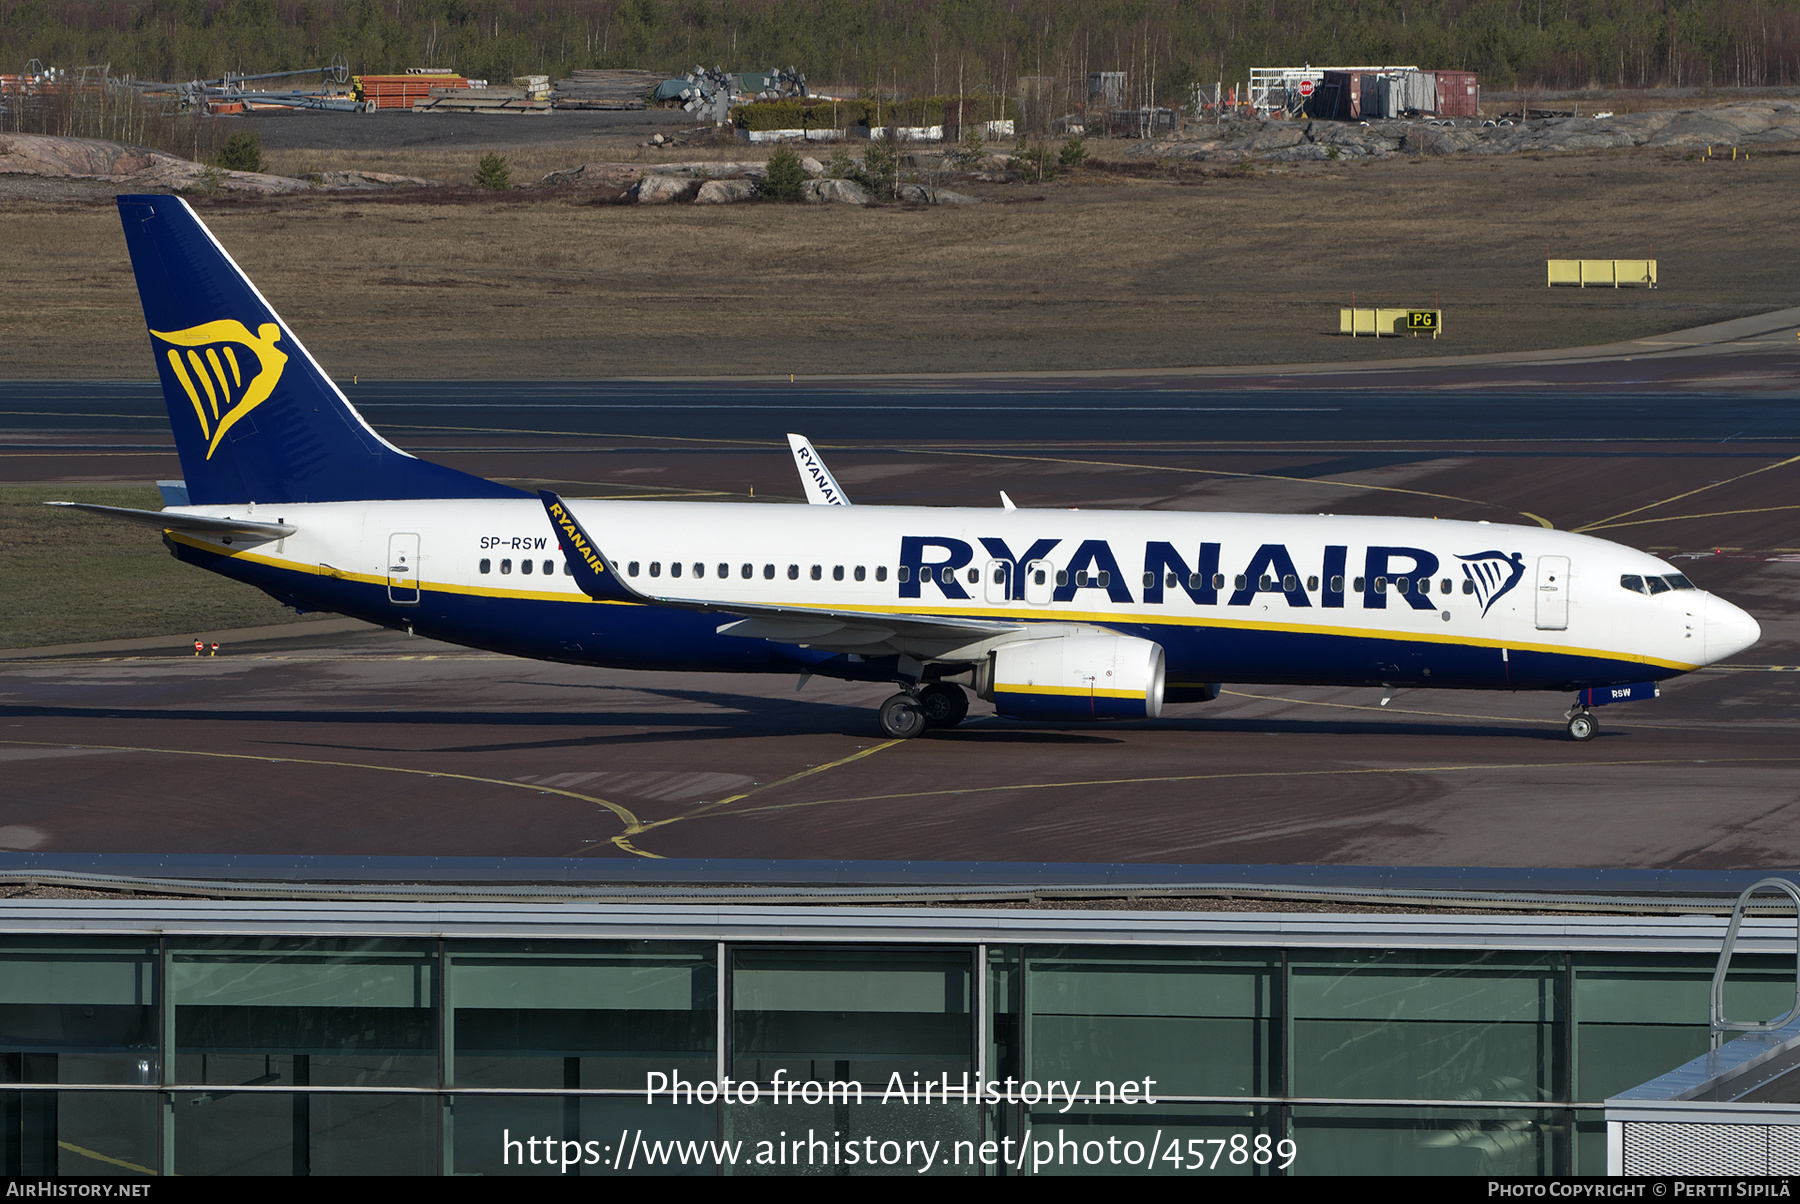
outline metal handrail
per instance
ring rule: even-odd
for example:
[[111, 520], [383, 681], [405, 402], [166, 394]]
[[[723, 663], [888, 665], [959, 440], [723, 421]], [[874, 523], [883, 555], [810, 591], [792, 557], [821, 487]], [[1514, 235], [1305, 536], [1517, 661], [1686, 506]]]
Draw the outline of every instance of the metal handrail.
[[[1788, 879], [1771, 877], [1756, 882], [1742, 892], [1733, 908], [1728, 928], [1712, 980], [1709, 1007], [1711, 1049], [1719, 1049], [1725, 1032], [1770, 1032], [1782, 1028], [1800, 1016], [1800, 888]], [[1752, 895], [1763, 889], [1779, 890], [1794, 901], [1796, 912], [1795, 948], [1796, 960], [1795, 1007], [1783, 1016], [1767, 1022], [1729, 1020], [1724, 1016], [1723, 997], [1724, 984], [1739, 931]]]

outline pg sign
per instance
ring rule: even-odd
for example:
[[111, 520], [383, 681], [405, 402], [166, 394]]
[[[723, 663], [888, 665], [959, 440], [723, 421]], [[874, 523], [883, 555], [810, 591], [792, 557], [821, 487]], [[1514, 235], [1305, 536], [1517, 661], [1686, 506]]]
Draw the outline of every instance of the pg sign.
[[1429, 332], [1435, 336], [1439, 329], [1440, 311], [1407, 311], [1407, 329], [1411, 332]]

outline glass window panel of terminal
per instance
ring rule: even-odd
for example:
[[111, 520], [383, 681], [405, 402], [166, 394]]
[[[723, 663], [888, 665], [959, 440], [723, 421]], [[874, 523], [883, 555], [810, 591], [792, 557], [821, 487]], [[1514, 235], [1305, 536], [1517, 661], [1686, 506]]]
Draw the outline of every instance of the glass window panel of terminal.
[[[610, 1179], [623, 1175], [694, 1176], [711, 1177], [719, 1173], [715, 1164], [680, 1163], [679, 1154], [653, 1167], [645, 1142], [713, 1142], [719, 1138], [718, 1105], [685, 1104], [671, 1106], [663, 1098], [647, 1106], [641, 1092], [628, 1095], [457, 1095], [452, 1103], [454, 1124], [447, 1127], [453, 1175], [599, 1177]], [[545, 1161], [545, 1138], [557, 1143], [559, 1160], [562, 1141], [580, 1142], [580, 1163], [564, 1170]], [[627, 1148], [623, 1160], [617, 1155], [622, 1134]], [[606, 1163], [617, 1159], [617, 1169]]]
[[366, 1095], [220, 1091], [174, 1094], [169, 1120], [173, 1127], [173, 1173], [188, 1176], [429, 1175], [435, 1173], [437, 1142], [435, 1097], [428, 1095]]
[[[1280, 963], [1274, 954], [1206, 949], [1063, 948], [1023, 950], [1023, 1042], [1016, 1071], [995, 1061], [995, 1073], [1037, 1081], [1080, 1080], [1086, 1085], [1155, 1079], [1154, 1095], [1267, 1095], [1275, 1081], [1271, 1034]], [[990, 1000], [1003, 1005], [1007, 994], [990, 989]]]
[[717, 974], [714, 944], [524, 942], [453, 945], [448, 975], [453, 1081], [459, 1087], [627, 1088], [642, 1091], [648, 1072], [680, 1072], [691, 1080], [716, 1078]]
[[156, 1095], [152, 1092], [88, 1091], [8, 1091], [0, 1087], [0, 1176], [128, 1177], [155, 1174], [158, 1158]]
[[435, 943], [363, 938], [270, 938], [223, 938], [181, 943], [170, 951], [169, 1004], [174, 1014], [174, 1080], [181, 1085], [234, 1086], [435, 1086], [438, 1082]]
[[156, 951], [154, 944], [121, 940], [11, 937], [0, 945], [0, 1082], [146, 1084], [158, 1081], [155, 1005]]
[[913, 1077], [973, 1076], [972, 951], [968, 949], [800, 949], [759, 947], [732, 950], [732, 1076], [770, 1084], [779, 1070], [788, 1081], [853, 1081], [884, 1088], [896, 1072], [909, 1087]]
[[1290, 1114], [1291, 1134], [1299, 1153], [1289, 1175], [1374, 1176], [1427, 1175], [1454, 1176], [1541, 1176], [1562, 1173], [1569, 1157], [1562, 1110], [1296, 1106]]
[[1319, 1097], [1488, 1100], [1532, 1102], [1567, 1098], [1566, 1033], [1559, 1022], [1566, 979], [1561, 955], [1390, 950], [1292, 954], [1289, 961], [1289, 1008], [1292, 1039], [1292, 1095]]
[[[1709, 1049], [1709, 994], [1717, 957], [1711, 955], [1639, 957], [1629, 954], [1582, 953], [1574, 956], [1577, 1035], [1575, 1101], [1594, 1103], [1651, 1080], [1704, 1053]], [[1783, 1015], [1794, 1006], [1794, 962], [1791, 955], [1734, 955], [1723, 998], [1727, 1018], [1760, 1021]]]

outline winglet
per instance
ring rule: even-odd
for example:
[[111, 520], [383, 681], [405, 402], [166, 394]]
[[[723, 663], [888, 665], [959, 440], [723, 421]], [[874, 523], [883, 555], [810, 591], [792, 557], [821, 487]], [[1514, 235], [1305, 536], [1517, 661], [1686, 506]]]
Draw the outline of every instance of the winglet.
[[795, 462], [807, 494], [808, 504], [847, 506], [851, 503], [808, 440], [802, 435], [789, 433], [788, 438]]
[[595, 600], [604, 602], [641, 601], [643, 597], [625, 585], [610, 563], [562, 500], [552, 491], [540, 491], [539, 496], [558, 535], [559, 543], [575, 581], [586, 594]]

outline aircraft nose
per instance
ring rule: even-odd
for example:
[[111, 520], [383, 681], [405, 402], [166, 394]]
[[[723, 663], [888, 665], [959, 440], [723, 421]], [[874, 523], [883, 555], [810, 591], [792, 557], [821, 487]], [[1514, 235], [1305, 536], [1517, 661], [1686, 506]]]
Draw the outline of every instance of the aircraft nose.
[[1706, 601], [1703, 622], [1703, 650], [1706, 663], [1710, 664], [1728, 658], [1753, 646], [1761, 638], [1761, 630], [1757, 621], [1740, 608], [1718, 597], [1709, 595]]

